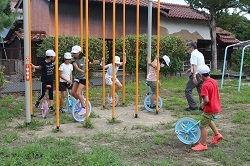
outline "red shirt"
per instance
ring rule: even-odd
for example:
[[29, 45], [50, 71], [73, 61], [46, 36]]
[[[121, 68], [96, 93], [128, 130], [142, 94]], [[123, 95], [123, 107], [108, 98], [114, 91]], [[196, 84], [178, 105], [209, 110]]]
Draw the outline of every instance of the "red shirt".
[[220, 112], [221, 110], [220, 98], [219, 93], [217, 82], [214, 79], [210, 78], [209, 77], [202, 85], [201, 90], [201, 94], [200, 94], [203, 99], [206, 96], [208, 96], [209, 101], [204, 107], [204, 112], [210, 114], [215, 114]]

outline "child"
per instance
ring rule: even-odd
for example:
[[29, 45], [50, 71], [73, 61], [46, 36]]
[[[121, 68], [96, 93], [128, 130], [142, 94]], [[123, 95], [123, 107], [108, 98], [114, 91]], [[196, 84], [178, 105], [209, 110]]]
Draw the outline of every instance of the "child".
[[59, 74], [60, 80], [59, 87], [59, 91], [61, 91], [60, 106], [60, 112], [63, 113], [67, 111], [64, 108], [63, 110], [64, 103], [66, 96], [66, 89], [69, 88], [72, 83], [72, 76], [73, 66], [70, 62], [70, 61], [72, 58], [71, 53], [67, 52], [64, 55], [64, 63], [61, 64], [59, 68]]
[[[115, 90], [115, 93], [122, 88], [122, 85], [119, 80], [116, 76], [117, 70], [118, 72], [119, 67], [126, 64], [126, 53], [124, 53], [124, 58], [123, 62], [120, 62], [120, 58], [119, 56], [115, 56], [115, 74], [114, 72], [115, 78], [115, 85], [117, 86]], [[106, 65], [105, 64], [104, 69], [107, 69], [107, 71], [105, 75], [105, 80], [106, 84], [110, 86], [110, 90], [112, 90], [113, 78], [113, 72], [112, 74], [113, 68], [112, 63]], [[109, 93], [108, 102], [111, 103], [112, 103], [112, 95], [113, 94]]]
[[156, 99], [156, 82], [158, 82], [157, 77], [156, 79], [157, 73], [158, 72], [159, 74], [160, 68], [158, 68], [158, 71], [157, 68], [158, 65], [158, 67], [164, 67], [165, 65], [169, 66], [170, 60], [170, 58], [168, 56], [164, 55], [164, 56], [159, 58], [159, 64], [157, 65], [157, 61], [157, 57], [155, 58], [153, 62], [150, 62], [148, 58], [147, 57], [147, 62], [149, 66], [149, 71], [147, 77], [147, 82], [148, 86], [150, 86], [152, 94], [153, 94], [151, 100], [151, 104], [147, 107], [154, 109], [152, 108], [156, 108], [156, 105], [154, 103]]
[[208, 148], [206, 142], [208, 133], [207, 132], [206, 127], [209, 127], [208, 126], [213, 130], [214, 134], [213, 138], [210, 144], [217, 144], [223, 137], [218, 131], [214, 122], [212, 119], [220, 112], [221, 112], [221, 108], [220, 101], [219, 92], [217, 83], [214, 79], [210, 78], [210, 73], [209, 75], [210, 70], [208, 66], [206, 65], [201, 65], [197, 68], [197, 72], [202, 80], [204, 81], [201, 88], [201, 94], [200, 94], [203, 100], [201, 104], [202, 107], [204, 112], [203, 113], [201, 118], [200, 127], [201, 133], [201, 137], [200, 141], [196, 146], [192, 147], [192, 150], [197, 151], [205, 150]]
[[38, 107], [42, 98], [44, 97], [46, 90], [46, 86], [49, 85], [52, 87], [50, 88], [49, 89], [49, 110], [51, 111], [55, 110], [53, 108], [53, 90], [54, 74], [54, 70], [55, 66], [54, 59], [56, 55], [54, 51], [52, 50], [47, 50], [45, 54], [45, 58], [44, 59], [40, 64], [39, 66], [36, 66], [32, 64], [32, 68], [42, 70], [41, 79], [41, 88], [40, 95], [38, 99], [35, 104], [35, 107]]
[[[71, 95], [75, 98], [80, 100], [81, 104], [82, 107], [80, 112], [77, 114], [81, 116], [85, 114], [85, 103], [84, 99], [82, 95], [84, 89], [86, 85], [86, 76], [85, 74], [87, 69], [86, 68], [86, 59], [84, 55], [81, 51], [81, 47], [77, 45], [75, 46], [73, 46], [72, 49], [71, 53], [73, 54], [73, 57], [71, 61], [72, 64], [74, 69], [73, 70], [74, 80], [71, 92]], [[89, 66], [93, 66], [94, 64], [98, 64], [101, 62], [98, 60], [94, 60], [93, 62], [89, 62]]]

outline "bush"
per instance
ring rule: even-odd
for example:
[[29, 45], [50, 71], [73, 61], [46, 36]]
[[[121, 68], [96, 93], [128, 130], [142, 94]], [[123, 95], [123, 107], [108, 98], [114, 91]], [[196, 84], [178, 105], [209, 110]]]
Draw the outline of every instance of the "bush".
[[[181, 70], [182, 66], [182, 62], [186, 54], [186, 50], [185, 41], [178, 37], [168, 36], [161, 36], [160, 39], [160, 56], [167, 55], [169, 56], [171, 61], [170, 66], [165, 68], [161, 69], [161, 74], [162, 72], [165, 76], [168, 72], [172, 74]], [[127, 57], [126, 72], [130, 74], [134, 74], [136, 66], [136, 35], [127, 35], [125, 40]], [[59, 55], [60, 63], [63, 58], [63, 54], [66, 52], [70, 52], [73, 45], [79, 45], [80, 37], [75, 37], [59, 36]], [[146, 61], [147, 53], [147, 36], [148, 35], [144, 34], [139, 36], [139, 71], [146, 73], [147, 71], [147, 65]], [[90, 36], [89, 41], [89, 60], [96, 59], [102, 59], [102, 40]], [[40, 45], [37, 56], [42, 57], [47, 49], [54, 49], [54, 37], [47, 37]], [[123, 43], [123, 39], [116, 39], [116, 55], [122, 57]], [[155, 57], [157, 52], [157, 36], [152, 36], [152, 61]], [[107, 44], [106, 45], [106, 60], [109, 60], [108, 56], [109, 54]], [[97, 64], [93, 69], [102, 69]], [[83, 50], [85, 50], [85, 40], [84, 38], [83, 46]], [[112, 48], [109, 49], [112, 50]]]
[[[231, 66], [232, 70], [236, 71], [240, 71], [241, 61], [242, 53], [242, 49], [237, 49], [239, 50], [234, 51], [231, 56], [232, 68]], [[249, 72], [250, 68], [250, 50], [245, 50], [244, 59], [243, 68], [243, 72]]]
[[[160, 56], [167, 55], [170, 57], [171, 62], [169, 67], [161, 69], [161, 73], [165, 74], [170, 73], [172, 74], [181, 70], [182, 66], [182, 59], [183, 61], [186, 55], [186, 48], [185, 41], [179, 38], [180, 37], [167, 36], [163, 36], [161, 37], [160, 38]], [[135, 64], [136, 58], [136, 36], [134, 35], [128, 35], [125, 42], [126, 44], [127, 61], [126, 68], [126, 72], [130, 74], [134, 74], [135, 73], [136, 63]], [[143, 71], [145, 74], [147, 71], [147, 65], [146, 61], [147, 53], [147, 35], [145, 34], [139, 36], [139, 71]], [[152, 36], [152, 60], [154, 59], [157, 53], [157, 36]], [[120, 55], [122, 52], [122, 39], [117, 39], [116, 44], [116, 49], [117, 55], [123, 57]]]
[[[74, 36], [76, 37], [60, 36], [59, 37], [59, 44], [58, 48], [59, 56], [59, 63], [61, 63], [63, 59], [63, 56], [65, 52], [70, 52], [73, 45], [80, 45], [80, 37]], [[97, 38], [91, 37], [89, 37], [89, 60], [92, 61], [93, 59], [97, 60], [101, 60], [102, 58], [102, 40]], [[36, 51], [38, 52], [37, 55], [39, 57], [44, 57], [45, 51], [49, 49], [53, 49], [53, 51], [55, 47], [54, 42], [55, 38], [53, 37], [48, 37], [38, 46], [40, 46], [38, 50]], [[86, 41], [84, 37], [83, 42], [83, 47], [82, 49], [84, 54], [86, 49], [85, 47], [85, 43]], [[91, 69], [98, 69], [101, 67], [97, 66], [95, 66]], [[106, 45], [106, 55], [108, 55], [108, 49]]]
[[4, 86], [5, 83], [4, 74], [5, 67], [4, 66], [0, 66], [0, 89], [3, 85]]

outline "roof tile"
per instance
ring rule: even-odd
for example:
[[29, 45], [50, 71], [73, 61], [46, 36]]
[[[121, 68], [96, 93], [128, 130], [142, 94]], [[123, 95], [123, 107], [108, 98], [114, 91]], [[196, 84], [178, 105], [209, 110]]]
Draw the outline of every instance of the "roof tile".
[[193, 10], [195, 9], [191, 9], [188, 5], [181, 5], [177, 4], [167, 3], [162, 2], [161, 5], [162, 5], [169, 9], [169, 13], [168, 13], [161, 12], [167, 17], [176, 18], [187, 19], [204, 20], [210, 20], [204, 16], [205, 15], [198, 13], [200, 12]]

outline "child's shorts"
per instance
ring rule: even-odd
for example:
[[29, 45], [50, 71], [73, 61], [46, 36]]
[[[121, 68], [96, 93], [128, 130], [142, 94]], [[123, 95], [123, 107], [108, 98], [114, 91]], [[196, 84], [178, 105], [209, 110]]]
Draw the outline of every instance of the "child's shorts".
[[152, 81], [147, 81], [147, 84], [151, 89], [152, 94], [156, 94], [156, 82]]
[[[105, 81], [107, 85], [112, 85], [113, 81], [112, 82], [112, 78], [106, 78]], [[117, 82], [120, 83], [120, 82], [116, 77], [115, 82], [116, 84]]]
[[205, 128], [205, 127], [209, 126], [209, 125], [212, 120], [217, 114], [212, 114], [204, 113], [204, 111], [201, 117], [200, 126]]

